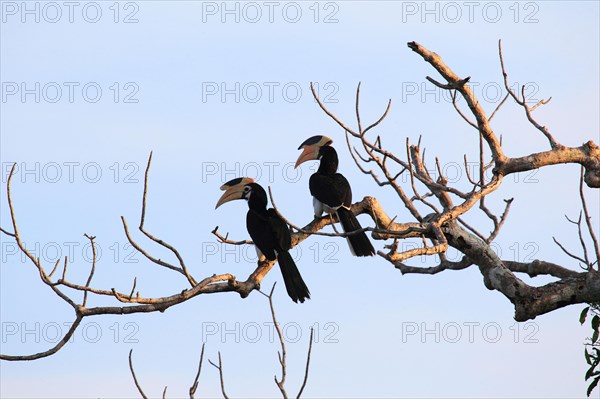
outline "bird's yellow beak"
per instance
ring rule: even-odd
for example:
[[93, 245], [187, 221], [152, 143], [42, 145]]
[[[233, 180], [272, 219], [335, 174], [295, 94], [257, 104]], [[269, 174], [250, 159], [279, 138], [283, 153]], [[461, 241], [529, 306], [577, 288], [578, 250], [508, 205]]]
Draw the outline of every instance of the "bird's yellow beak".
[[215, 209], [216, 209], [224, 203], [243, 198], [244, 188], [246, 185], [255, 182], [252, 178], [243, 177], [231, 180], [221, 186], [220, 189], [225, 191], [216, 204]]
[[326, 136], [319, 135], [313, 136], [308, 139], [301, 144], [298, 149], [303, 149], [303, 151], [299, 157], [296, 162], [295, 167], [296, 168], [301, 164], [307, 161], [312, 160], [317, 160], [319, 155], [320, 148], [326, 145], [331, 145], [333, 142], [333, 140]]

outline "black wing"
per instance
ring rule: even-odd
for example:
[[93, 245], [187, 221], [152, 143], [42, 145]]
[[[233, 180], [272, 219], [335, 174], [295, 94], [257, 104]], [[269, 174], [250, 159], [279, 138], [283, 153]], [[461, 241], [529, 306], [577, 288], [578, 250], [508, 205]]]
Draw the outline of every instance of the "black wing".
[[309, 180], [309, 186], [312, 196], [328, 206], [334, 208], [336, 208], [342, 205], [346, 206], [350, 206], [352, 202], [352, 193], [350, 185], [346, 178], [342, 175], [338, 173], [331, 176], [318, 173], [314, 173]]
[[251, 209], [248, 211], [246, 220], [247, 224], [247, 230], [255, 245], [265, 256], [269, 260], [275, 260], [276, 258], [275, 250], [277, 246], [273, 231], [270, 222], [268, 218]]
[[268, 212], [268, 220], [272, 231], [273, 237], [275, 244], [275, 248], [278, 252], [287, 251], [291, 248], [291, 236], [290, 231], [288, 226], [285, 222], [277, 213], [273, 208], [269, 208], [267, 212]]

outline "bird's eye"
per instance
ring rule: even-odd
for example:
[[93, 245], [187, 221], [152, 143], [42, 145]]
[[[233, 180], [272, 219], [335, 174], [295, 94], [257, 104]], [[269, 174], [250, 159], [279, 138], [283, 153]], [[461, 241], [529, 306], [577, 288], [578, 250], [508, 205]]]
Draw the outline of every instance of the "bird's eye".
[[250, 191], [252, 189], [248, 186], [245, 186], [244, 188], [244, 192], [246, 192], [246, 193]]

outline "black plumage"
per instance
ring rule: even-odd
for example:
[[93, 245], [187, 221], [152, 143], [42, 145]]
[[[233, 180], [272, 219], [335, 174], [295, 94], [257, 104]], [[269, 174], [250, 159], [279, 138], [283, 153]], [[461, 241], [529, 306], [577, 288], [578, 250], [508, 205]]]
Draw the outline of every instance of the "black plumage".
[[[355, 216], [351, 211], [350, 207], [352, 203], [352, 193], [350, 185], [346, 178], [341, 174], [337, 172], [339, 162], [336, 150], [329, 145], [325, 145], [319, 148], [318, 158], [320, 159], [319, 169], [310, 177], [309, 184], [310, 191], [315, 200], [315, 216], [320, 217], [323, 211], [330, 213], [337, 213], [340, 222], [345, 233], [350, 233], [357, 230], [363, 229]], [[364, 232], [361, 232], [347, 236], [348, 242], [352, 253], [356, 256], [371, 256], [376, 253], [370, 241]]]
[[243, 196], [248, 202], [249, 209], [246, 219], [247, 229], [255, 245], [266, 258], [271, 261], [277, 260], [281, 271], [288, 294], [294, 302], [303, 302], [310, 297], [310, 293], [293, 259], [289, 253], [291, 246], [291, 235], [288, 226], [272, 207], [267, 210], [267, 197], [263, 187], [256, 183], [251, 183], [244, 186]]

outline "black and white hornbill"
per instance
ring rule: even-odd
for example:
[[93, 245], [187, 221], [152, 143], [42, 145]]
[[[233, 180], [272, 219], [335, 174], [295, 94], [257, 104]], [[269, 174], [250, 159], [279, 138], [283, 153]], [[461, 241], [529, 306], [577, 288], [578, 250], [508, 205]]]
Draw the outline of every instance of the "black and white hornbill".
[[247, 230], [257, 249], [258, 256], [264, 255], [266, 259], [272, 261], [277, 260], [282, 274], [287, 292], [293, 301], [302, 303], [310, 297], [310, 293], [293, 259], [289, 253], [291, 246], [291, 236], [288, 226], [272, 207], [267, 210], [267, 196], [265, 190], [251, 178], [244, 177], [230, 180], [219, 188], [225, 192], [217, 202], [215, 209], [227, 202], [235, 200], [244, 199], [248, 202], [249, 209], [246, 218]]
[[[324, 211], [330, 214], [336, 213], [345, 233], [349, 233], [362, 228], [357, 219], [350, 209], [352, 202], [352, 191], [349, 183], [343, 175], [337, 172], [338, 164], [338, 158], [336, 150], [330, 145], [334, 142], [329, 137], [318, 135], [308, 139], [301, 144], [298, 149], [303, 149], [302, 153], [296, 161], [295, 168], [307, 160], [320, 160], [319, 168], [310, 178], [309, 183], [310, 193], [312, 194], [315, 217], [320, 217]], [[365, 232], [361, 232], [347, 236], [347, 240], [353, 255], [358, 256], [374, 256], [375, 251]]]

